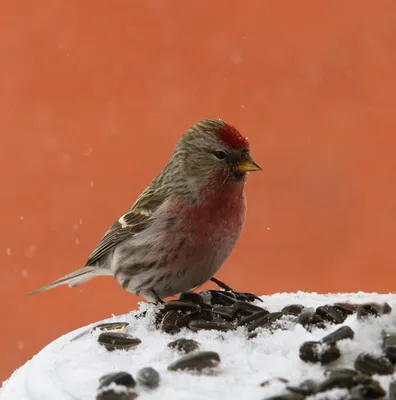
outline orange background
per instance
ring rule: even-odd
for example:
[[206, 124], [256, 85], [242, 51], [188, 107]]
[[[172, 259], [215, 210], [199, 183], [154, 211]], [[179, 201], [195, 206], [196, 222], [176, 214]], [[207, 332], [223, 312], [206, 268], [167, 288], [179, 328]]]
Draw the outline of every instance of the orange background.
[[248, 218], [241, 241], [218, 276], [235, 288], [264, 294], [280, 291], [395, 291], [396, 185], [395, 137], [396, 119], [396, 3], [392, 1], [357, 1], [173, 0], [94, 0], [42, 0], [38, 2], [22, 0], [3, 2], [0, 13], [0, 84], [1, 162], [0, 303], [1, 330], [0, 351], [0, 379], [4, 379], [49, 342], [77, 327], [133, 309], [139, 299], [121, 290], [111, 278], [100, 278], [73, 290], [64, 287], [29, 298], [25, 294], [83, 265], [106, 229], [131, 206], [138, 194], [164, 165], [182, 131], [201, 118], [220, 117], [235, 125], [250, 141], [254, 157], [264, 171], [250, 175], [247, 186]]

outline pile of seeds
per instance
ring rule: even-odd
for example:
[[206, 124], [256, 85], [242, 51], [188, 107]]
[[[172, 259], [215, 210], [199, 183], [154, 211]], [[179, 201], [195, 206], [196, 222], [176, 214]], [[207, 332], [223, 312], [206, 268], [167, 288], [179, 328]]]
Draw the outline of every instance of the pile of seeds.
[[[178, 300], [169, 301], [156, 307], [155, 322], [157, 329], [167, 334], [176, 334], [185, 329], [195, 332], [206, 330], [225, 332], [241, 327], [245, 330], [247, 340], [255, 338], [262, 329], [272, 332], [279, 329], [287, 329], [285, 324], [299, 324], [309, 331], [315, 328], [325, 328], [328, 324], [341, 325], [349, 315], [355, 314], [358, 319], [367, 319], [391, 313], [392, 309], [388, 304], [369, 303], [361, 304], [342, 303], [326, 304], [315, 308], [308, 308], [301, 304], [291, 304], [276, 312], [270, 312], [263, 307], [262, 300], [253, 294], [230, 291], [211, 290], [199, 293], [187, 292], [181, 294]], [[279, 378], [285, 385], [285, 391], [272, 399], [303, 399], [312, 395], [324, 393], [334, 389], [342, 389], [345, 399], [366, 399], [383, 398], [386, 392], [377, 380], [373, 379], [373, 375], [393, 375], [396, 359], [396, 335], [383, 332], [382, 341], [383, 354], [380, 356], [368, 353], [361, 353], [355, 360], [354, 369], [338, 368], [328, 370], [323, 381], [305, 380], [298, 386], [287, 385], [287, 379]], [[130, 374], [121, 371], [100, 378], [97, 400], [130, 400], [138, 397], [139, 387], [149, 390], [154, 390], [160, 386], [160, 374], [151, 367], [145, 367], [138, 372], [135, 380]], [[217, 367], [221, 361], [220, 355], [212, 351], [200, 351], [200, 344], [193, 339], [180, 338], [169, 343], [167, 347], [183, 355], [168, 366], [168, 371], [194, 371], [194, 373], [206, 373]], [[343, 325], [318, 341], [309, 341], [301, 344], [298, 357], [305, 362], [326, 365], [331, 364], [342, 355], [337, 345], [341, 340], [354, 340], [354, 332], [349, 326]], [[97, 341], [109, 351], [130, 349], [140, 345], [141, 339], [127, 333], [128, 322], [119, 322], [98, 325], [94, 329], [102, 330]], [[396, 383], [391, 382], [389, 389], [389, 398], [396, 400]], [[144, 312], [137, 317], [144, 317]], [[261, 386], [268, 385], [264, 381]]]

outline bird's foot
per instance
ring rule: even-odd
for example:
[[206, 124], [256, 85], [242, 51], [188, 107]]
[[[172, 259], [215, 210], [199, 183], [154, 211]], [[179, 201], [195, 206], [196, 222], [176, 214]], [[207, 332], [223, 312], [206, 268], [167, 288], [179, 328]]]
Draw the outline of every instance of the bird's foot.
[[152, 296], [156, 301], [153, 303], [157, 305], [159, 304], [163, 304], [165, 303], [158, 295], [155, 291], [156, 290], [151, 290], [151, 292], [153, 296]]

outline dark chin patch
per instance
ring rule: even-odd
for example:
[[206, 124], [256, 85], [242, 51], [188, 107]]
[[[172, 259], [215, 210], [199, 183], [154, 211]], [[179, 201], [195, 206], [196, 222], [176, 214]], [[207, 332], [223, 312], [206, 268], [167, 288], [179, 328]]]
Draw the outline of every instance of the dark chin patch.
[[240, 181], [244, 180], [246, 177], [246, 172], [242, 172], [234, 170], [232, 173], [233, 178], [234, 180], [239, 182]]

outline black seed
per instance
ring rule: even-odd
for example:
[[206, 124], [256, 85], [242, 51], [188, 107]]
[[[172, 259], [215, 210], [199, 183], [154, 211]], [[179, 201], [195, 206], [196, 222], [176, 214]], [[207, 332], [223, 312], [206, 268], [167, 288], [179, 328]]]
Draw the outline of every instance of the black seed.
[[260, 384], [261, 387], [265, 387], [267, 386], [274, 381], [278, 381], [282, 383], [286, 383], [290, 382], [286, 379], [281, 377], [274, 377], [276, 378], [272, 378], [268, 379]]
[[209, 321], [213, 320], [213, 314], [211, 310], [205, 309], [203, 310], [198, 310], [187, 314], [183, 316], [179, 317], [176, 323], [176, 326], [180, 328], [187, 327], [190, 322], [196, 320], [205, 320]]
[[[111, 331], [126, 332], [128, 324], [130, 323], [124, 322], [113, 322], [109, 323], [102, 323], [95, 326], [80, 333], [71, 339], [71, 341], [74, 341], [86, 335], [87, 334], [96, 330], [105, 331]], [[140, 318], [139, 314], [136, 318]]]
[[[236, 301], [233, 306], [236, 311], [240, 314], [245, 315], [250, 315], [254, 313], [259, 312], [264, 310], [263, 308], [247, 302], [241, 301]], [[269, 313], [269, 311], [266, 312]]]
[[386, 393], [384, 389], [380, 386], [378, 382], [377, 382], [366, 385], [358, 385], [352, 388], [350, 391], [348, 399], [355, 400], [367, 399], [371, 399], [382, 398]]
[[231, 324], [227, 322], [206, 321], [204, 320], [198, 320], [194, 321], [191, 321], [188, 326], [192, 331], [196, 332], [200, 330], [211, 330], [226, 331], [233, 330], [234, 328], [235, 327]]
[[99, 335], [98, 340], [99, 344], [103, 346], [110, 351], [122, 349], [129, 349], [138, 345], [141, 343], [141, 340], [137, 338], [125, 333], [115, 332], [104, 332]]
[[185, 312], [188, 311], [193, 311], [197, 310], [201, 307], [200, 306], [191, 302], [186, 301], [172, 300], [173, 301], [169, 301], [164, 304], [164, 309], [167, 311], [172, 310]]
[[134, 392], [129, 391], [125, 392], [114, 392], [116, 391], [109, 389], [111, 390], [106, 390], [101, 392], [97, 395], [96, 400], [135, 400], [139, 396]]
[[346, 316], [336, 308], [330, 305], [323, 305], [325, 306], [321, 306], [317, 307], [316, 312], [319, 315], [326, 321], [332, 322], [338, 324], [343, 323], [346, 318]]
[[113, 373], [102, 376], [99, 380], [100, 383], [99, 388], [100, 389], [104, 388], [114, 383], [117, 385], [123, 386], [129, 388], [133, 388], [136, 386], [136, 382], [130, 374], [126, 372], [116, 372], [118, 373]]
[[386, 334], [383, 339], [382, 348], [384, 352], [387, 357], [392, 363], [396, 363], [396, 334]]
[[220, 362], [220, 358], [218, 353], [210, 351], [203, 351], [189, 354], [180, 358], [170, 365], [168, 366], [168, 370], [172, 371], [183, 370], [195, 370], [200, 371], [206, 368], [212, 368], [217, 366]]
[[249, 340], [252, 339], [256, 338], [257, 337], [259, 332], [258, 331], [254, 331], [250, 333], [249, 333], [247, 337]]
[[136, 377], [137, 377], [137, 381], [142, 385], [147, 387], [153, 389], [159, 386], [160, 379], [160, 375], [159, 374], [156, 370], [151, 367], [146, 367], [139, 370]]
[[392, 309], [391, 308], [388, 303], [378, 304], [380, 303], [370, 302], [372, 303], [367, 303], [359, 305], [357, 309], [357, 318], [360, 319], [365, 317], [374, 316], [379, 316], [381, 315], [390, 313]]
[[286, 315], [293, 315], [298, 316], [305, 308], [305, 306], [301, 304], [293, 304], [283, 307], [281, 311]]
[[161, 323], [160, 329], [164, 332], [170, 334], [174, 334], [180, 332], [180, 328], [177, 326], [177, 322], [179, 317], [179, 315], [176, 311], [172, 310], [167, 312]]
[[190, 302], [201, 305], [200, 304], [204, 303], [204, 301], [201, 295], [197, 293], [193, 292], [182, 292], [179, 297], [179, 301], [186, 302]]
[[182, 338], [169, 343], [168, 342], [168, 347], [180, 351], [187, 353], [189, 353], [198, 349], [199, 348], [199, 344], [196, 340]]
[[396, 381], [391, 381], [389, 384], [389, 390], [388, 388], [389, 396], [389, 400], [396, 400]]
[[232, 321], [235, 320], [236, 316], [236, 310], [228, 306], [224, 306], [222, 307], [217, 307], [213, 308], [213, 314], [214, 314], [228, 321]]
[[296, 386], [286, 386], [287, 390], [291, 391], [291, 392], [306, 396], [312, 395], [318, 391], [318, 383], [311, 379], [310, 379], [303, 381], [300, 385]]
[[317, 314], [313, 308], [308, 308], [304, 310], [303, 310], [298, 317], [298, 322], [305, 327], [309, 327], [309, 326], [313, 325], [320, 328], [324, 328], [325, 326], [323, 322], [323, 318], [318, 314]]
[[334, 344], [340, 340], [347, 339], [353, 339], [354, 335], [354, 331], [348, 326], [343, 326], [341, 327], [335, 331], [325, 336], [322, 340], [322, 342], [330, 344]]
[[347, 376], [354, 377], [358, 375], [359, 374], [356, 370], [347, 368], [338, 368], [334, 369], [329, 369], [325, 371], [325, 375], [329, 377], [340, 376]]
[[306, 397], [300, 394], [296, 393], [291, 392], [293, 393], [287, 393], [275, 396], [270, 396], [272, 397], [265, 398], [265, 400], [301, 400], [305, 398]]
[[213, 309], [214, 306], [206, 302], [205, 302], [201, 304], [200, 305], [201, 309]]
[[353, 378], [356, 384], [357, 385], [361, 384], [362, 385], [368, 385], [374, 383], [372, 382], [376, 383], [370, 376], [363, 374], [358, 373], [354, 378]]
[[254, 313], [248, 316], [241, 318], [238, 324], [238, 326], [242, 326], [250, 323], [260, 318], [269, 314], [270, 314], [268, 310], [263, 309], [263, 310]]
[[126, 327], [130, 324], [127, 322], [113, 322], [109, 323], [102, 323], [94, 327], [93, 330], [110, 331], [115, 331], [122, 330], [122, 331], [126, 329]]
[[388, 375], [393, 374], [394, 370], [394, 366], [386, 357], [382, 356], [378, 356], [367, 353], [361, 353], [356, 359], [354, 365], [355, 369], [365, 374], [370, 375], [376, 374], [383, 375]]
[[350, 315], [355, 313], [357, 311], [357, 307], [359, 307], [355, 304], [347, 303], [336, 302], [338, 303], [334, 303], [333, 306], [344, 314]]
[[340, 353], [338, 348], [334, 345], [325, 344], [320, 342], [309, 341], [304, 343], [300, 348], [300, 359], [307, 362], [320, 363], [324, 365], [336, 360], [340, 357]]
[[[271, 327], [274, 322], [279, 319], [283, 316], [283, 312], [273, 312], [275, 313], [270, 313], [263, 316], [251, 322], [248, 326], [248, 332], [253, 332], [256, 328], [261, 327]], [[260, 313], [255, 313], [258, 314]]]
[[320, 383], [318, 390], [318, 392], [322, 392], [336, 388], [344, 388], [349, 389], [355, 386], [357, 384], [354, 380], [354, 376], [344, 375], [335, 375], [330, 377], [324, 381]]

